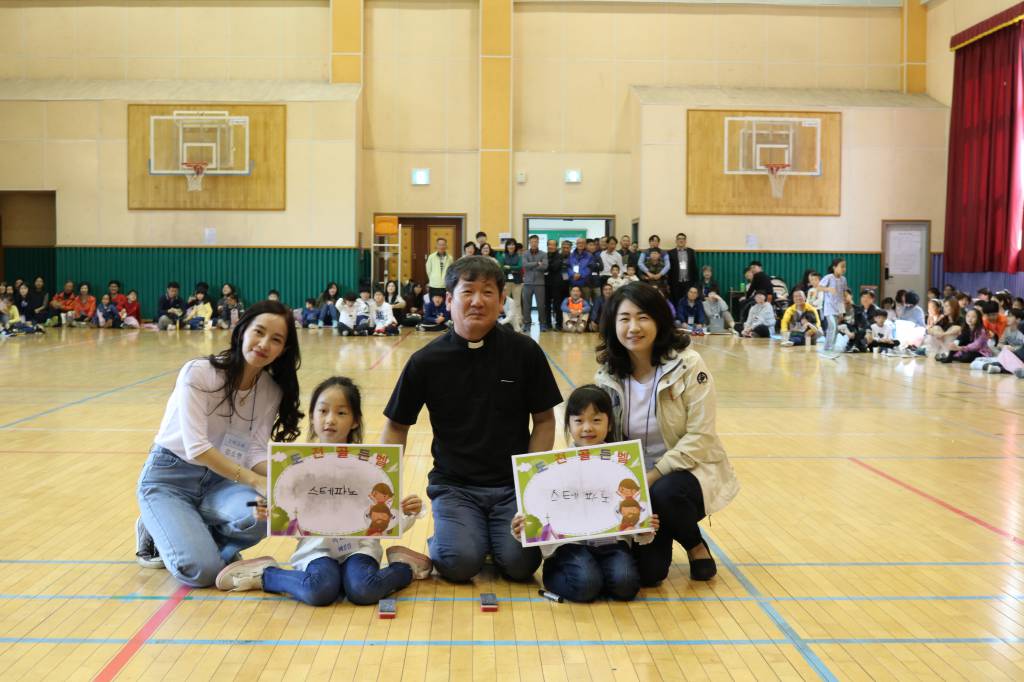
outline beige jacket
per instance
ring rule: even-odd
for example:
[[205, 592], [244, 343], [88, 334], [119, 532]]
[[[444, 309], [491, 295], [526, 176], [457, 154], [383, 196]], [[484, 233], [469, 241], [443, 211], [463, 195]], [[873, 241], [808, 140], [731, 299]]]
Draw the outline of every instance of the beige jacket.
[[[737, 494], [740, 486], [715, 427], [716, 396], [714, 382], [702, 358], [695, 350], [689, 348], [672, 356], [662, 367], [663, 374], [656, 389], [657, 401], [656, 406], [657, 422], [668, 449], [655, 467], [663, 476], [678, 470], [690, 470], [700, 483], [704, 498], [705, 514], [710, 515], [723, 509]], [[610, 441], [623, 440], [622, 412], [625, 398], [623, 381], [609, 373], [603, 366], [595, 376], [595, 382], [611, 395], [615, 419], [613, 427], [614, 436]]]

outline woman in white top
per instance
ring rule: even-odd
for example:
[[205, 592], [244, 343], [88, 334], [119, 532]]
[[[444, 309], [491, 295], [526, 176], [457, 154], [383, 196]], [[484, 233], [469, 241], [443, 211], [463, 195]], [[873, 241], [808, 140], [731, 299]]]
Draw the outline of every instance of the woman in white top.
[[655, 585], [667, 577], [671, 562], [673, 541], [678, 542], [687, 552], [692, 580], [710, 580], [718, 570], [698, 527], [699, 520], [724, 508], [738, 493], [739, 485], [715, 427], [716, 395], [713, 381], [701, 356], [689, 347], [689, 337], [675, 329], [672, 314], [659, 292], [645, 283], [633, 283], [617, 289], [608, 301], [601, 325], [597, 357], [600, 367], [595, 382], [610, 393], [615, 414], [613, 441], [632, 439], [642, 440], [653, 511], [660, 519], [660, 529], [651, 544], [634, 548], [642, 586]]
[[258, 524], [247, 504], [267, 489], [266, 453], [268, 440], [294, 441], [300, 432], [299, 386], [297, 378], [300, 356], [291, 310], [277, 301], [262, 301], [247, 310], [231, 333], [231, 346], [218, 354], [187, 362], [180, 371], [152, 449], [138, 481], [137, 494], [141, 515], [136, 527], [138, 563], [153, 568], [164, 566], [182, 583], [199, 588], [213, 585], [219, 571], [238, 558], [239, 552], [258, 543], [265, 535], [265, 524]]

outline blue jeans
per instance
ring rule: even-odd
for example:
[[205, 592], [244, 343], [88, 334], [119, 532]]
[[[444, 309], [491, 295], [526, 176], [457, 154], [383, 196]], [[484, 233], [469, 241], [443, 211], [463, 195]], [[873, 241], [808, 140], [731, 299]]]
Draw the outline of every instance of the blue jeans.
[[826, 341], [824, 348], [825, 351], [829, 351], [833, 350], [838, 332], [837, 317], [836, 315], [826, 315], [825, 318], [827, 322]]
[[621, 541], [606, 545], [594, 546], [572, 544], [559, 546], [553, 555], [544, 561], [543, 580], [545, 589], [574, 602], [591, 602], [603, 594], [613, 599], [627, 601], [635, 599], [640, 587], [640, 579], [636, 561], [627, 545]]
[[358, 605], [370, 605], [411, 584], [413, 577], [412, 570], [407, 564], [398, 563], [381, 568], [376, 559], [364, 554], [352, 554], [341, 563], [330, 557], [321, 557], [309, 563], [304, 571], [271, 567], [264, 570], [263, 581], [264, 592], [286, 594], [297, 600], [313, 606], [324, 606], [332, 604], [345, 596], [352, 603]]
[[265, 537], [266, 525], [257, 522], [247, 502], [256, 499], [257, 493], [250, 487], [227, 480], [205, 467], [189, 463], [160, 446], [154, 445], [140, 475], [137, 488], [137, 497], [144, 525], [151, 535], [167, 569], [182, 583], [195, 587], [213, 586], [217, 575], [226, 564], [234, 561], [238, 553], [256, 544]]
[[515, 581], [530, 581], [542, 561], [539, 548], [524, 548], [509, 531], [511, 520], [517, 511], [514, 486], [496, 487], [466, 486], [435, 484], [427, 486], [426, 492], [431, 501], [434, 521], [434, 536], [428, 539], [429, 554], [441, 576], [451, 582], [467, 582], [481, 571], [486, 554], [490, 553], [499, 569], [509, 579]]
[[324, 326], [331, 326], [339, 320], [339, 312], [335, 305], [327, 303], [320, 308], [319, 321], [323, 323]]

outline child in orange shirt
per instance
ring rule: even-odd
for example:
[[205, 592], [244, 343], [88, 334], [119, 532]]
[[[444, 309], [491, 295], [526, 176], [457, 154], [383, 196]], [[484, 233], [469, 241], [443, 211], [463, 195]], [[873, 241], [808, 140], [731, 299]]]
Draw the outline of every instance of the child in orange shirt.
[[71, 312], [70, 326], [87, 326], [94, 317], [96, 309], [96, 300], [94, 296], [90, 295], [90, 285], [84, 281], [79, 288], [79, 294], [75, 299], [74, 307]]

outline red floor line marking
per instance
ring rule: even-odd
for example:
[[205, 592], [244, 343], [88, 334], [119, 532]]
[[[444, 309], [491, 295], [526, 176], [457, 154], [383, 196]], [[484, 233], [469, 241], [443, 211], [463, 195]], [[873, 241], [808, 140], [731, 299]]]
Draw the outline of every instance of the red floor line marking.
[[850, 458], [850, 461], [893, 483], [950, 511], [986, 529], [1010, 540], [1019, 545], [1024, 545], [1024, 538], [1021, 538], [982, 519], [895, 477], [856, 458]]
[[413, 335], [413, 332], [400, 337], [394, 344], [393, 342], [390, 347], [386, 353], [385, 353], [369, 367], [369, 370], [373, 370], [392, 354], [395, 348]]
[[109, 682], [115, 678], [134, 655], [138, 651], [190, 592], [192, 588], [187, 586], [181, 586], [158, 611], [153, 614], [139, 630], [121, 649], [94, 679], [94, 682]]

